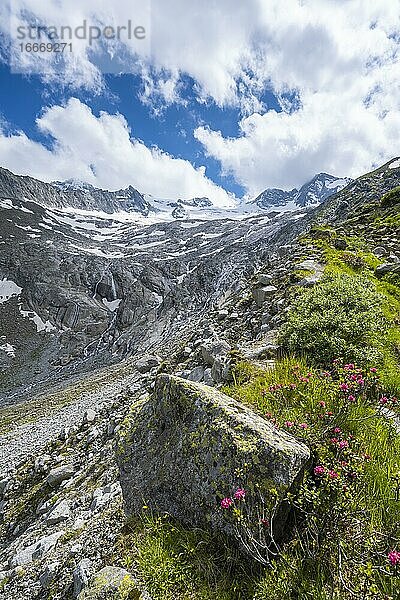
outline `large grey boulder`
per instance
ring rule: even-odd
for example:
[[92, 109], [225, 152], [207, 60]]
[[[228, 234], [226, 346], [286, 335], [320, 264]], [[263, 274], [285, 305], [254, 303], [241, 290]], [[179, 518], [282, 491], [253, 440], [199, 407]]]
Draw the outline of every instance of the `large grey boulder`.
[[268, 285], [266, 286], [260, 287], [253, 290], [252, 293], [254, 299], [258, 307], [262, 307], [263, 303], [278, 291], [276, 287], [272, 285]]
[[[271, 533], [278, 537], [285, 531], [288, 511], [282, 500], [288, 491], [294, 489], [301, 477], [310, 455], [308, 448], [286, 432], [275, 429], [268, 421], [226, 395], [204, 385], [164, 374], [158, 377], [153, 395], [134, 404], [121, 432], [117, 453], [121, 472], [121, 484], [127, 515], [139, 514], [144, 504], [156, 512], [169, 514], [191, 527], [206, 527], [213, 531], [230, 535], [252, 556], [256, 555], [261, 544], [265, 545], [267, 537], [259, 522], [271, 522]], [[232, 498], [239, 487], [246, 490], [246, 501], [234, 501], [229, 509], [222, 509], [221, 502], [224, 497]], [[235, 507], [244, 514], [239, 524]]]
[[57, 487], [61, 482], [71, 478], [75, 473], [74, 466], [70, 464], [66, 464], [52, 469], [46, 479], [46, 483], [47, 483], [52, 487]]
[[39, 559], [53, 549], [56, 545], [59, 539], [64, 535], [65, 531], [60, 531], [41, 538], [33, 544], [23, 549], [18, 549], [10, 559], [9, 564], [11, 568], [24, 565], [28, 563]]

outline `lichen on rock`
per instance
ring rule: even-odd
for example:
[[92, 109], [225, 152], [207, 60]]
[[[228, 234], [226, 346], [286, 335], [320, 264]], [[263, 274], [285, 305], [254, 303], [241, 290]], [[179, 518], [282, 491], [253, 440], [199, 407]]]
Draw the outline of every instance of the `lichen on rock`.
[[[275, 517], [270, 536], [279, 537], [285, 531], [287, 516], [284, 499], [288, 491], [296, 486], [309, 459], [309, 449], [286, 432], [278, 431], [261, 416], [215, 389], [170, 375], [163, 374], [158, 377], [153, 395], [136, 407], [125, 426], [118, 457], [121, 471], [121, 480], [126, 512], [130, 515], [140, 514], [144, 506], [159, 513], [166, 513], [189, 526], [206, 528], [233, 537], [241, 547], [249, 551], [249, 544], [258, 543], [260, 519], [266, 515]], [[229, 514], [220, 507], [222, 498], [233, 495], [238, 487], [246, 489], [246, 511], [238, 510]], [[244, 512], [247, 520], [243, 526], [238, 522], [244, 518]]]

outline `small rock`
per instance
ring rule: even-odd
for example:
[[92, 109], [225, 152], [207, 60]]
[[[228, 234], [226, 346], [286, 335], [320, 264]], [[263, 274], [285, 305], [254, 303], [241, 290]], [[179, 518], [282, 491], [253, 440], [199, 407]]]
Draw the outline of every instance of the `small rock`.
[[102, 600], [120, 597], [125, 597], [134, 600], [141, 600], [143, 597], [141, 592], [131, 575], [125, 570], [119, 567], [106, 566], [97, 573], [90, 581], [85, 589], [78, 595], [78, 600]]
[[47, 536], [43, 537], [33, 544], [21, 550], [17, 550], [9, 562], [11, 568], [24, 565], [40, 558], [55, 547], [60, 537], [64, 535], [65, 531], [59, 531]]
[[273, 276], [269, 274], [264, 273], [260, 273], [257, 277], [258, 283], [264, 286], [265, 285], [269, 285], [273, 279]]
[[186, 346], [183, 351], [183, 356], [186, 358], [190, 357], [192, 354], [192, 348], [191, 348], [188, 346]]
[[373, 254], [379, 258], [380, 258], [386, 255], [387, 253], [386, 249], [385, 248], [381, 246], [374, 247]]
[[222, 340], [211, 339], [203, 342], [201, 346], [200, 346], [202, 357], [205, 363], [211, 367], [214, 363], [215, 359], [222, 356], [226, 356], [231, 349], [228, 343]]
[[85, 411], [83, 419], [83, 422], [87, 424], [92, 423], [95, 421], [96, 417], [96, 413], [93, 409], [89, 409]]
[[265, 301], [278, 291], [276, 287], [271, 285], [270, 285], [254, 289], [252, 293], [254, 299], [259, 307], [261, 307]]
[[122, 493], [121, 488], [119, 481], [114, 483], [95, 490], [93, 494], [93, 498], [92, 502], [90, 506], [90, 510], [94, 512], [100, 509], [110, 501]]
[[218, 311], [218, 319], [222, 320], [228, 317], [229, 313], [229, 311], [225, 309], [223, 309]]
[[85, 558], [80, 561], [76, 567], [73, 572], [73, 592], [74, 598], [77, 598], [88, 583], [92, 570], [92, 560]]
[[203, 380], [204, 376], [204, 368], [201, 366], [197, 366], [192, 369], [187, 377], [189, 381], [201, 382]]
[[55, 487], [61, 483], [61, 482], [70, 478], [75, 474], [75, 470], [72, 464], [66, 464], [68, 465], [63, 465], [59, 467], [52, 469], [46, 479], [46, 481], [51, 487]]
[[49, 525], [53, 525], [68, 519], [71, 513], [69, 504], [66, 500], [62, 500], [54, 506], [53, 510], [49, 514], [45, 522]]
[[158, 366], [161, 364], [161, 360], [158, 356], [152, 355], [145, 355], [137, 361], [135, 365], [138, 371], [143, 374], [149, 372], [153, 368]]
[[39, 580], [41, 585], [43, 589], [48, 589], [55, 578], [61, 563], [55, 562], [47, 565], [45, 571], [40, 575]]

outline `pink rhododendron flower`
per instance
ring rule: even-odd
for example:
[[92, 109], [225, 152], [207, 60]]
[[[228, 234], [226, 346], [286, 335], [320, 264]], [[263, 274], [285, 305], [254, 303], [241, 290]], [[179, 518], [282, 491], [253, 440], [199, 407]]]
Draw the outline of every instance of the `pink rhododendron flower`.
[[387, 403], [388, 402], [388, 398], [384, 396], [379, 399], [379, 403], [383, 405]]
[[231, 498], [227, 497], [221, 500], [221, 507], [225, 509], [229, 509], [232, 505], [233, 504], [233, 500]]
[[373, 368], [370, 368], [370, 372], [373, 373], [377, 373], [377, 369], [375, 367], [371, 367]]
[[294, 426], [294, 422], [289, 421], [285, 421], [285, 426], [289, 428], [290, 428]]
[[330, 439], [330, 442], [333, 444], [337, 444], [339, 440], [337, 439], [339, 438], [334, 437]]
[[264, 518], [263, 517], [260, 521], [261, 524], [265, 527], [269, 527], [269, 520]]
[[339, 448], [342, 449], [349, 447], [349, 444], [347, 440], [341, 440], [339, 443]]
[[308, 429], [308, 424], [306, 423], [302, 423], [298, 425], [300, 426], [299, 427], [303, 429]]
[[317, 465], [314, 469], [314, 474], [318, 476], [320, 476], [324, 474], [325, 472], [325, 467], [321, 465]]
[[234, 496], [235, 499], [237, 500], [241, 500], [245, 498], [246, 492], [243, 488], [238, 488], [235, 493]]
[[331, 479], [335, 479], [339, 478], [339, 474], [336, 472], [332, 470], [330, 470], [329, 469], [328, 474]]
[[333, 430], [333, 433], [337, 433], [335, 434], [341, 433], [341, 429], [339, 427], [335, 427]]
[[348, 397], [348, 401], [351, 402], [355, 402], [356, 400], [355, 396], [353, 395], [349, 395]]
[[326, 406], [326, 402], [324, 401], [320, 401], [319, 403], [319, 407], [320, 406], [323, 408], [327, 407]]
[[341, 383], [343, 384], [339, 384], [341, 385], [339, 386], [341, 391], [348, 391], [349, 389], [349, 385], [345, 383]]
[[389, 561], [392, 566], [397, 566], [399, 563], [400, 565], [400, 552], [395, 550], [391, 550], [388, 554], [388, 559]]

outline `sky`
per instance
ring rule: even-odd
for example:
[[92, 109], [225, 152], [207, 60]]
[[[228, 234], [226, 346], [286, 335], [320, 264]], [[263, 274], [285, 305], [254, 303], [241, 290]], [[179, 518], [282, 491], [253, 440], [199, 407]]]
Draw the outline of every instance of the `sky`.
[[[0, 166], [47, 181], [78, 179], [106, 189], [120, 189], [129, 185], [160, 198], [208, 197], [218, 206], [233, 206], [237, 198], [252, 198], [268, 187], [287, 189], [300, 186], [319, 172], [355, 177], [400, 154], [400, 3], [395, 0], [250, 0], [240, 3], [229, 0], [146, 0], [3, 0], [0, 7]], [[53, 49], [33, 52], [31, 46], [35, 42], [49, 44]], [[70, 42], [63, 53], [52, 51], [60, 41]], [[61, 39], [61, 28], [72, 31], [70, 40]]]

